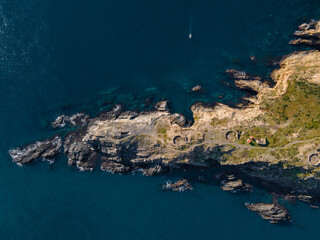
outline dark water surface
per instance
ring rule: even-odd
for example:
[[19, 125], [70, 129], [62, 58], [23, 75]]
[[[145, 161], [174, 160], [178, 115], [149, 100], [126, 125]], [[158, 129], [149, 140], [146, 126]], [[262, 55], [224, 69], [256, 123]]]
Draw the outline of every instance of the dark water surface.
[[[152, 97], [154, 101], [163, 98], [170, 100], [173, 111], [190, 114], [188, 108], [195, 101], [217, 102], [219, 95], [224, 95], [223, 102], [235, 102], [243, 93], [220, 83], [226, 80], [223, 71], [231, 67], [241, 68], [252, 73], [266, 76], [273, 69], [265, 65], [269, 58], [283, 55], [299, 49], [287, 45], [297, 25], [306, 20], [318, 17], [320, 12], [319, 1], [313, 0], [224, 0], [164, 0], [160, 1], [134, 0], [0, 0], [0, 215], [0, 239], [236, 239], [317, 239], [320, 235], [319, 228], [320, 210], [314, 210], [303, 204], [288, 206], [295, 221], [291, 226], [278, 226], [267, 223], [244, 207], [245, 202], [265, 200], [266, 196], [258, 189], [254, 194], [234, 196], [221, 191], [217, 185], [211, 182], [213, 176], [208, 173], [206, 184], [192, 180], [196, 191], [182, 194], [160, 191], [161, 184], [167, 180], [175, 178], [174, 174], [160, 177], [144, 177], [138, 174], [126, 176], [113, 175], [96, 170], [90, 173], [83, 173], [67, 166], [65, 157], [58, 158], [55, 164], [40, 163], [20, 168], [12, 163], [7, 153], [10, 148], [53, 135], [47, 124], [59, 114], [83, 111], [92, 114], [108, 109], [116, 102], [124, 103], [127, 108], [140, 108], [145, 100]], [[195, 84], [202, 84], [207, 91], [199, 95], [189, 94], [188, 89]], [[190, 21], [192, 26], [193, 39], [188, 39]], [[253, 54], [258, 62], [254, 65], [249, 58]]]

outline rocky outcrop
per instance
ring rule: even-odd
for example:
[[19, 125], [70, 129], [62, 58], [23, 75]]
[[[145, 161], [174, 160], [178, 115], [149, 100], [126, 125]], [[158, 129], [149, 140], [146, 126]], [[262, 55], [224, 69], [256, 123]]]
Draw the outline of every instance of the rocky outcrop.
[[241, 192], [251, 192], [253, 189], [252, 185], [244, 182], [243, 180], [238, 178], [235, 174], [231, 174], [225, 173], [224, 172], [216, 175], [216, 179], [220, 181], [221, 183], [221, 189], [225, 191], [234, 193]]
[[262, 80], [261, 77], [260, 77], [256, 75], [250, 75], [248, 74], [244, 71], [239, 70], [235, 69], [227, 69], [226, 72], [229, 76], [231, 78], [237, 80], [252, 80], [250, 81], [255, 80], [260, 81]]
[[92, 142], [87, 142], [81, 141], [82, 134], [81, 131], [76, 131], [66, 136], [64, 144], [64, 153], [68, 158], [68, 165], [73, 165], [77, 166], [80, 170], [92, 170], [95, 165], [95, 162], [98, 156], [97, 152], [94, 148], [94, 143]]
[[141, 169], [141, 172], [146, 176], [150, 176], [162, 174], [168, 172], [169, 172], [169, 168], [161, 165], [159, 164], [160, 165], [151, 166], [147, 168], [143, 169]]
[[42, 141], [39, 141], [24, 147], [12, 149], [9, 151], [9, 155], [10, 155], [13, 161], [19, 165], [25, 164], [33, 162], [33, 161], [41, 158], [43, 159], [52, 160], [56, 157], [59, 152], [62, 145], [62, 141], [61, 137], [57, 136], [56, 137]]
[[301, 79], [306, 82], [320, 85], [320, 52], [315, 50], [308, 51], [304, 51], [291, 54], [287, 56], [281, 61], [280, 68], [275, 70], [271, 74], [272, 80], [276, 81], [276, 85], [272, 90], [277, 96], [282, 95], [286, 92], [290, 82], [293, 80]]
[[311, 20], [309, 23], [304, 23], [299, 26], [297, 31], [295, 31], [294, 35], [299, 38], [290, 41], [289, 44], [294, 45], [299, 45], [304, 44], [302, 45], [316, 46], [320, 46], [320, 21]]
[[161, 111], [168, 111], [169, 109], [168, 105], [168, 101], [161, 101], [157, 103], [156, 102], [155, 108], [156, 110]]
[[173, 114], [170, 120], [170, 123], [173, 124], [177, 124], [181, 127], [186, 127], [187, 121], [185, 117], [186, 116], [181, 115], [183, 114], [179, 114], [175, 113], [177, 114]]
[[204, 91], [202, 86], [200, 85], [196, 85], [191, 88], [191, 92], [203, 92]]
[[263, 219], [267, 220], [271, 223], [285, 223], [290, 222], [291, 218], [287, 209], [281, 205], [277, 203], [248, 203], [244, 205], [250, 210], [260, 215]]
[[75, 114], [70, 116], [62, 115], [57, 117], [51, 124], [52, 127], [55, 128], [62, 128], [68, 126], [66, 127], [82, 126], [86, 125], [89, 119], [89, 116], [83, 113], [77, 113]]
[[248, 91], [252, 91], [258, 93], [263, 91], [263, 89], [268, 88], [269, 88], [268, 84], [264, 83], [262, 80], [262, 78], [256, 75], [250, 75], [248, 74], [244, 71], [242, 71], [234, 69], [230, 69], [226, 70], [226, 72], [229, 76], [231, 78], [234, 80], [234, 83], [237, 88], [242, 89]]
[[175, 182], [167, 181], [162, 187], [163, 190], [171, 190], [175, 192], [181, 192], [188, 191], [192, 191], [193, 189], [192, 185], [189, 183], [187, 179], [182, 179]]

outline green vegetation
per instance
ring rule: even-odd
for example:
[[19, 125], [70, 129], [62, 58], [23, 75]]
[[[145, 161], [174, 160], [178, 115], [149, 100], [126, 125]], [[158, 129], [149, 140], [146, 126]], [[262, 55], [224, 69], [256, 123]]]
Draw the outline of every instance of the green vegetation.
[[299, 139], [302, 140], [314, 138], [320, 135], [319, 129], [320, 127], [320, 89], [318, 85], [313, 84], [298, 80], [290, 81], [287, 91], [279, 98], [265, 103], [266, 109], [266, 121], [271, 125], [284, 125], [273, 134], [269, 134], [269, 141], [271, 146], [282, 144], [282, 145], [287, 143], [287, 136], [291, 135], [299, 132]]
[[167, 128], [163, 126], [158, 126], [157, 131], [158, 138], [159, 137], [161, 137], [166, 145], [169, 142], [167, 141], [171, 141], [172, 140], [168, 137], [167, 132]]
[[[313, 139], [320, 136], [320, 87], [317, 85], [298, 80], [291, 80], [289, 84], [287, 92], [276, 99], [264, 99], [262, 109], [265, 109], [265, 114], [259, 116], [259, 118], [270, 125], [257, 127], [236, 129], [240, 132], [244, 131], [247, 133], [241, 136], [238, 143], [246, 144], [246, 139], [251, 135], [258, 139], [265, 137], [268, 139], [269, 147], [281, 147], [293, 141]], [[254, 143], [255, 147], [259, 145]], [[274, 126], [271, 129], [269, 126]]]
[[160, 134], [166, 134], [167, 129], [164, 127], [160, 127], [160, 125], [157, 129], [157, 133]]
[[215, 118], [212, 118], [211, 122], [211, 126], [215, 126], [222, 125], [226, 124], [229, 120], [227, 118], [223, 119], [219, 119], [214, 117]]

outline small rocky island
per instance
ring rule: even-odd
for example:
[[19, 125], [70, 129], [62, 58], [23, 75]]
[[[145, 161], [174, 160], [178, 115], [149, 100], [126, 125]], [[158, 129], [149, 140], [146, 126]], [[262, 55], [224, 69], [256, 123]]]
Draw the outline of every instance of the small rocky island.
[[[258, 182], [268, 190], [291, 199], [295, 199], [313, 203], [320, 200], [320, 53], [317, 49], [293, 53], [283, 58], [278, 69], [274, 70], [270, 75], [275, 85], [270, 85], [261, 78], [236, 69], [230, 69], [225, 72], [233, 79], [234, 86], [254, 94], [244, 99], [246, 104], [231, 106], [220, 103], [210, 104], [198, 102], [192, 105], [193, 124], [189, 124], [182, 114], [170, 113], [167, 101], [158, 102], [153, 111], [124, 111], [120, 105], [116, 105], [111, 111], [100, 113], [97, 117], [91, 118], [83, 113], [72, 116], [60, 116], [52, 123], [52, 127], [58, 128], [73, 127], [65, 136], [60, 135], [19, 148], [11, 149], [9, 153], [14, 162], [20, 165], [28, 164], [39, 159], [53, 160], [62, 150], [68, 159], [68, 165], [77, 167], [82, 171], [98, 168], [104, 171], [124, 174], [139, 170], [146, 176], [165, 173], [176, 168], [188, 169], [188, 167], [213, 168], [217, 166], [231, 166], [241, 175]], [[246, 204], [247, 208], [260, 214], [263, 218], [275, 223], [287, 221], [290, 217], [284, 208], [278, 204], [259, 204]], [[310, 23], [301, 25], [295, 34], [300, 39], [290, 42], [292, 44], [300, 44], [319, 45], [319, 22], [313, 21]], [[226, 175], [220, 179], [223, 189], [230, 192], [245, 191], [252, 192], [252, 186], [233, 175]], [[193, 189], [184, 179], [183, 181], [166, 185], [169, 189], [176, 191]]]

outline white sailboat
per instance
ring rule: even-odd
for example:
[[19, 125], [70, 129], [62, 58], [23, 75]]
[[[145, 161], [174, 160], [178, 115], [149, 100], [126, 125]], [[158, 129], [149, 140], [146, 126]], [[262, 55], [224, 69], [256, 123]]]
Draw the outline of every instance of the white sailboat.
[[192, 37], [192, 33], [191, 31], [192, 29], [191, 21], [190, 19], [190, 23], [189, 34], [189, 39], [193, 38]]

